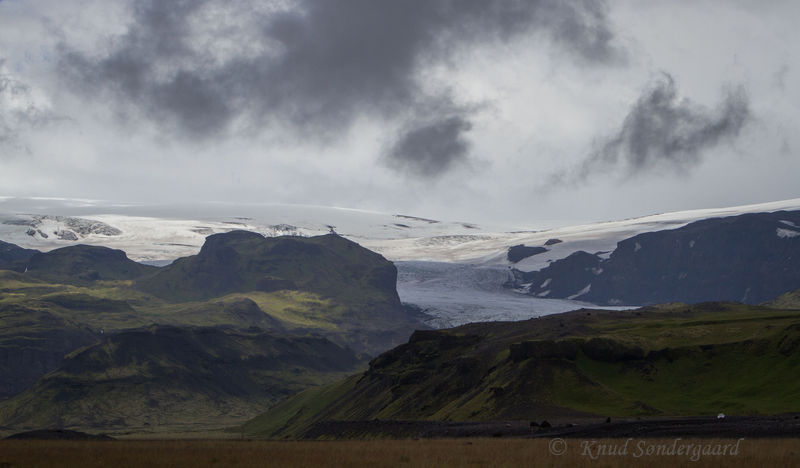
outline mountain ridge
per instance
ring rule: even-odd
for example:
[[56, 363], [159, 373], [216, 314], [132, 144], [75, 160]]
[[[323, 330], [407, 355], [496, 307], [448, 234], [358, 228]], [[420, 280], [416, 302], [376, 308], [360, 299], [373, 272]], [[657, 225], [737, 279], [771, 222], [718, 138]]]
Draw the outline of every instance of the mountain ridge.
[[540, 271], [528, 272], [514, 271], [515, 280], [512, 286], [525, 289], [528, 294], [538, 297], [577, 299], [601, 305], [644, 305], [678, 301], [690, 303], [727, 300], [756, 304], [774, 299], [781, 294], [800, 287], [800, 220], [800, 211], [771, 213], [756, 213], [697, 221], [680, 228], [644, 233], [622, 240], [608, 256], [579, 251], [564, 259], [556, 261]]
[[[385, 421], [388, 432], [392, 421], [438, 421], [461, 422], [560, 419], [598, 420], [608, 417], [677, 417], [725, 414], [769, 414], [797, 412], [800, 385], [793, 377], [800, 369], [800, 310], [782, 310], [731, 303], [708, 303], [696, 305], [674, 304], [627, 311], [581, 310], [524, 321], [475, 323], [451, 329], [415, 333], [408, 342], [371, 360], [369, 369], [339, 382], [297, 394], [243, 425], [243, 430], [255, 436], [275, 438], [334, 437], [349, 437], [327, 431], [338, 422]], [[380, 431], [369, 436], [380, 437]]]

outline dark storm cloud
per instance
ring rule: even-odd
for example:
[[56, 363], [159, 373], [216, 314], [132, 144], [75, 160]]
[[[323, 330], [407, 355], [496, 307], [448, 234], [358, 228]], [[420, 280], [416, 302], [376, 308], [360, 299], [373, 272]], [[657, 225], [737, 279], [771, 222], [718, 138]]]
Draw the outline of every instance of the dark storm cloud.
[[471, 123], [460, 114], [436, 120], [415, 125], [404, 129], [400, 136], [387, 153], [389, 157], [387, 162], [392, 166], [418, 176], [431, 177], [445, 172], [453, 166], [466, 161], [469, 149], [469, 144], [463, 135], [473, 127]]
[[[416, 172], [447, 169], [452, 161], [467, 157], [468, 144], [461, 138], [469, 126], [469, 112], [459, 115], [428, 115], [427, 104], [421, 117], [419, 106], [425, 95], [440, 100], [435, 91], [423, 90], [419, 72], [432, 63], [450, 63], [457, 51], [475, 45], [507, 41], [529, 32], [547, 37], [581, 63], [607, 63], [621, 60], [603, 4], [595, 1], [529, 0], [299, 0], [293, 8], [276, 11], [259, 10], [259, 3], [242, 0], [224, 5], [206, 0], [182, 1], [135, 0], [133, 20], [125, 34], [111, 41], [105, 53], [93, 57], [63, 45], [61, 65], [65, 76], [88, 96], [110, 95], [118, 110], [131, 115], [139, 114], [171, 127], [190, 139], [212, 138], [226, 133], [236, 123], [253, 130], [276, 123], [287, 125], [307, 137], [325, 139], [349, 128], [357, 116], [368, 115], [390, 122], [417, 117], [426, 123], [408, 127], [389, 154], [403, 160], [396, 165]], [[213, 31], [214, 41], [224, 40], [232, 31], [214, 27], [215, 16], [202, 21], [209, 7], [226, 8], [230, 6], [244, 32], [242, 50], [229, 52], [222, 58], [197, 45], [203, 32]]]
[[714, 111], [685, 100], [679, 100], [674, 79], [666, 73], [643, 93], [632, 107], [618, 132], [597, 144], [597, 148], [572, 175], [561, 174], [558, 178], [562, 181], [582, 181], [597, 173], [620, 169], [628, 176], [633, 176], [658, 168], [664, 168], [675, 171], [684, 171], [700, 163], [705, 151], [725, 141], [734, 139], [751, 119], [751, 114], [748, 97], [742, 88], [724, 90], [723, 100]]

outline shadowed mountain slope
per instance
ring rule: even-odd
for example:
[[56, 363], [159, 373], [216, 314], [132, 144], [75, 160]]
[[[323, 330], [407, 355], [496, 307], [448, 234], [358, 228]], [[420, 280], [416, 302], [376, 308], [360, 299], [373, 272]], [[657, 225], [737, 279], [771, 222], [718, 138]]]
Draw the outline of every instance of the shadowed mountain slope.
[[[424, 327], [418, 319], [401, 305], [396, 289], [397, 271], [395, 266], [380, 255], [335, 234], [307, 238], [290, 236], [267, 238], [254, 232], [233, 231], [209, 236], [198, 255], [179, 259], [150, 276], [140, 278], [135, 285], [137, 289], [174, 303], [201, 301], [232, 294], [248, 294], [258, 301], [266, 296], [262, 306], [265, 313], [287, 318], [289, 328], [317, 328], [337, 342], [370, 353], [382, 351], [405, 341], [414, 329]], [[279, 311], [274, 308], [277, 300], [294, 304]]]
[[39, 252], [38, 250], [30, 249], [25, 249], [11, 243], [0, 241], [0, 270], [10, 270], [20, 272], [24, 271], [30, 258]]
[[527, 288], [529, 294], [539, 297], [576, 299], [604, 305], [643, 305], [672, 302], [735, 301], [751, 304], [772, 300], [781, 294], [800, 287], [800, 211], [789, 212], [759, 213], [698, 221], [677, 229], [644, 233], [619, 242], [609, 258], [586, 252], [578, 252], [539, 271], [525, 273], [516, 271], [515, 286]]
[[319, 336], [291, 337], [275, 336], [256, 329], [247, 332], [209, 328], [154, 327], [116, 334], [95, 345], [74, 352], [65, 359], [58, 369], [40, 380], [37, 384], [0, 407], [0, 420], [3, 425], [20, 428], [47, 427], [95, 427], [110, 428], [212, 424], [221, 426], [257, 413], [281, 398], [312, 385], [327, 382], [355, 369], [363, 362], [360, 356]]

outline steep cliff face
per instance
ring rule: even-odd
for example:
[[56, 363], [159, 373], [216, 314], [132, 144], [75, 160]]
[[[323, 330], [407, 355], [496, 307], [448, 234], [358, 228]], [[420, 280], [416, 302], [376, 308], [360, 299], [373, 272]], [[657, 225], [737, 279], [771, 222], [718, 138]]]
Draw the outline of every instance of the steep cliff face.
[[774, 299], [778, 295], [800, 287], [800, 212], [760, 213], [699, 221], [678, 229], [646, 233], [621, 241], [607, 259], [597, 255], [581, 252], [553, 263], [543, 270], [528, 273], [516, 272], [517, 285], [526, 284], [529, 294], [539, 297], [579, 299], [599, 304], [649, 304], [679, 301], [689, 303], [719, 300], [728, 300], [754, 304]]
[[138, 281], [138, 288], [163, 298], [174, 301], [201, 300], [236, 292], [261, 291], [267, 292], [280, 288], [290, 290], [299, 289], [347, 301], [363, 297], [379, 300], [392, 307], [399, 307], [400, 302], [396, 292], [396, 270], [393, 264], [381, 256], [337, 235], [330, 235], [307, 238], [301, 237], [286, 237], [268, 238], [256, 233], [244, 231], [233, 231], [228, 233], [209, 236], [198, 255], [179, 259], [152, 276]]

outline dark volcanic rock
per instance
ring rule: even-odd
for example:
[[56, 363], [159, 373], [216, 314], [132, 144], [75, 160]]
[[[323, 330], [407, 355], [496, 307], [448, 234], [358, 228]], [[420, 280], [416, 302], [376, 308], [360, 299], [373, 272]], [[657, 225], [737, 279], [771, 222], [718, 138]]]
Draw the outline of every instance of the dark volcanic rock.
[[507, 258], [511, 263], [516, 263], [522, 260], [531, 256], [539, 254], [547, 251], [547, 249], [543, 247], [532, 247], [520, 244], [508, 248]]
[[532, 283], [528, 293], [541, 297], [558, 298], [574, 298], [595, 303], [612, 305], [623, 304], [641, 305], [672, 302], [736, 301], [753, 304], [771, 300], [783, 293], [800, 287], [800, 211], [789, 212], [759, 213], [698, 221], [678, 229], [645, 233], [621, 241], [607, 260], [585, 252], [578, 252], [537, 272], [517, 273], [517, 283]]
[[561, 260], [554, 262], [539, 272], [524, 273], [520, 276], [522, 282], [531, 284], [529, 293], [540, 297], [555, 298], [574, 298], [585, 299], [580, 294], [597, 276], [602, 258], [582, 251], [578, 251]]

